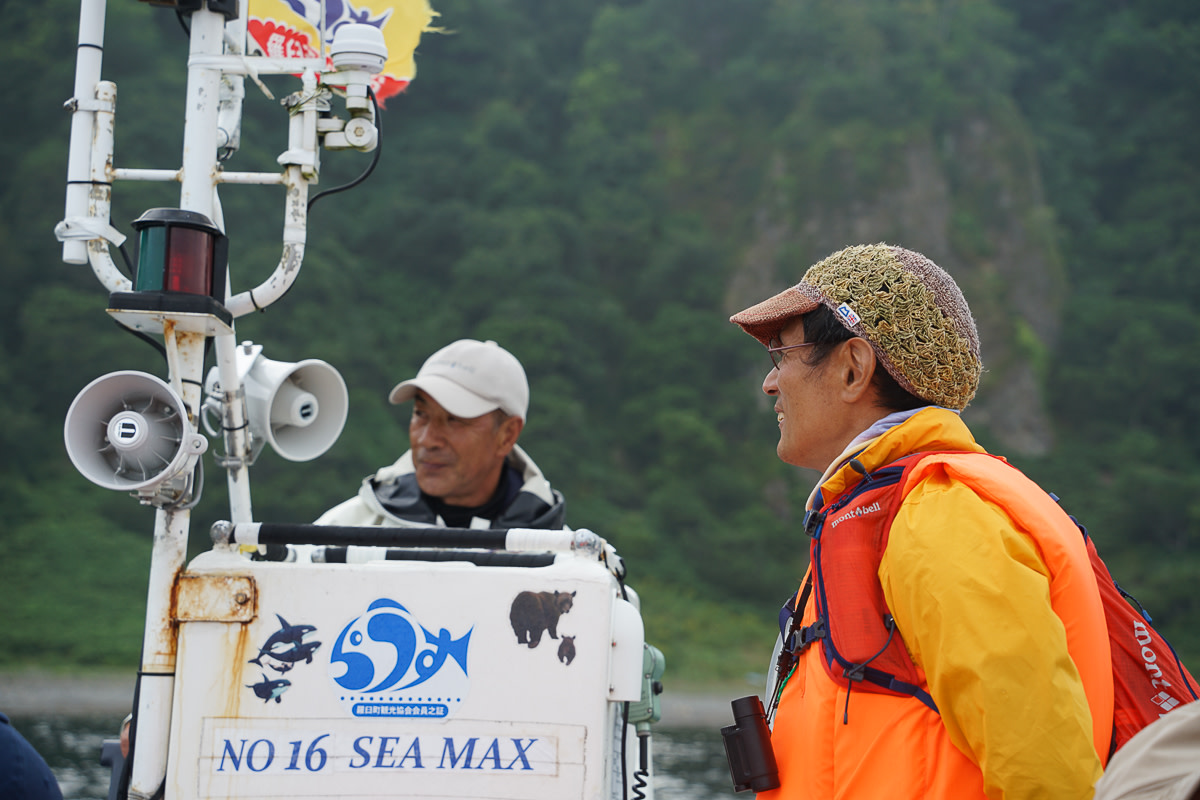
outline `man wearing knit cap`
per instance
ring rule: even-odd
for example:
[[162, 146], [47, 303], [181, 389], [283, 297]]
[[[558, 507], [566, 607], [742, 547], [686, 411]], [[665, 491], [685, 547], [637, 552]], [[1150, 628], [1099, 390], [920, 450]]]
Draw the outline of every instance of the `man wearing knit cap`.
[[953, 279], [925, 256], [899, 247], [880, 244], [845, 248], [811, 267], [798, 284], [730, 318], [767, 348], [772, 363], [761, 388], [772, 397], [779, 427], [778, 454], [783, 461], [824, 473], [808, 501], [805, 522], [811, 565], [795, 597], [785, 606], [767, 699], [779, 786], [761, 797], [954, 800], [993, 798], [1089, 798], [1107, 756], [1112, 728], [1113, 688], [1106, 622], [1084, 544], [1075, 525], [1036, 484], [977, 444], [959, 415], [975, 395], [982, 369], [977, 331], [967, 303]]
[[521, 362], [495, 342], [464, 339], [451, 343], [429, 357], [414, 378], [399, 383], [389, 394], [390, 403], [414, 402], [409, 425], [409, 449], [393, 464], [364, 479], [358, 494], [321, 515], [316, 524], [505, 528], [516, 527], [557, 529], [563, 527], [564, 505], [562, 494], [552, 488], [534, 461], [516, 444], [528, 414], [529, 388]]

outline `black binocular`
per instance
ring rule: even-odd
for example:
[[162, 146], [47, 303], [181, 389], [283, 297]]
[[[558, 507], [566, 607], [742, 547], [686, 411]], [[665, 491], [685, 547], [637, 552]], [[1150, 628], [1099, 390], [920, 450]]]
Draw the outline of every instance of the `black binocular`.
[[721, 729], [722, 736], [735, 792], [749, 791], [761, 792], [780, 787], [778, 769], [771, 745], [764, 708], [760, 699], [756, 694], [731, 701], [735, 724]]

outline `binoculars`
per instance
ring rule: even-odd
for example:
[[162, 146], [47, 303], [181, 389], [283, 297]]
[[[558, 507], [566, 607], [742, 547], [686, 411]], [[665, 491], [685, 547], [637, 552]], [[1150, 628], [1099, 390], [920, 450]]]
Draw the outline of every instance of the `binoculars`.
[[756, 694], [731, 701], [735, 724], [721, 729], [722, 736], [735, 792], [752, 790], [757, 793], [779, 787], [778, 769], [771, 745], [769, 731], [762, 702]]

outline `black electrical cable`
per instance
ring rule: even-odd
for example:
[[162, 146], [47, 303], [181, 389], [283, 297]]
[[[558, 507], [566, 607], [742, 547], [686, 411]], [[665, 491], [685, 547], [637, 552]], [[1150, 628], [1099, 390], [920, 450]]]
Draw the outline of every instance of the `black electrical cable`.
[[634, 800], [646, 800], [646, 788], [648, 784], [649, 776], [649, 734], [639, 734], [639, 767], [633, 774], [634, 783], [633, 788]]
[[374, 170], [379, 161], [382, 148], [383, 128], [380, 110], [373, 90], [369, 86], [367, 91], [373, 107], [375, 125], [378, 136], [372, 160], [366, 169], [359, 177], [348, 183], [341, 186], [331, 188], [318, 193], [309, 199], [307, 206], [309, 211], [317, 200], [326, 196], [347, 190], [361, 184]]
[[118, 249], [121, 254], [127, 269], [127, 277], [129, 277], [131, 281], [135, 279], [135, 268], [123, 242], [118, 247]]
[[[122, 330], [132, 334], [150, 345], [156, 349], [166, 362], [167, 356], [164, 346], [143, 332], [129, 326], [113, 317], [113, 322], [119, 326]], [[124, 261], [129, 274], [128, 276], [132, 281], [135, 275], [135, 268], [123, 242], [118, 248]]]
[[627, 746], [630, 706], [630, 702], [627, 701], [622, 704], [622, 711], [621, 722], [622, 726], [621, 737], [621, 764], [622, 800], [628, 800], [629, 786]]
[[166, 362], [167, 360], [167, 354], [164, 346], [143, 332], [129, 326], [113, 318], [114, 323], [124, 331], [132, 334], [142, 340], [156, 349]]

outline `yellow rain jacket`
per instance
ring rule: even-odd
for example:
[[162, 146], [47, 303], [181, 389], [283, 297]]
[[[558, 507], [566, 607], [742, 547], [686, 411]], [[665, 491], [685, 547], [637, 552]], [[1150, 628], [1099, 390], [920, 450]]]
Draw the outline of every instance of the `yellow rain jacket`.
[[[1098, 589], [1079, 530], [1046, 494], [1012, 468], [994, 459], [957, 456], [925, 458], [912, 473], [878, 570], [884, 596], [909, 654], [941, 714], [916, 699], [853, 688], [850, 695], [827, 674], [819, 643], [804, 650], [783, 691], [773, 723], [772, 746], [779, 766], [781, 787], [759, 797], [830, 800], [967, 800], [978, 798], [1090, 798], [1108, 752], [1113, 700], [1109, 639]], [[867, 470], [874, 471], [912, 452], [982, 450], [955, 412], [929, 407], [851, 452]], [[855, 485], [863, 477], [844, 464], [826, 475], [820, 494], [828, 501]], [[801, 624], [816, 621], [810, 597]]]

